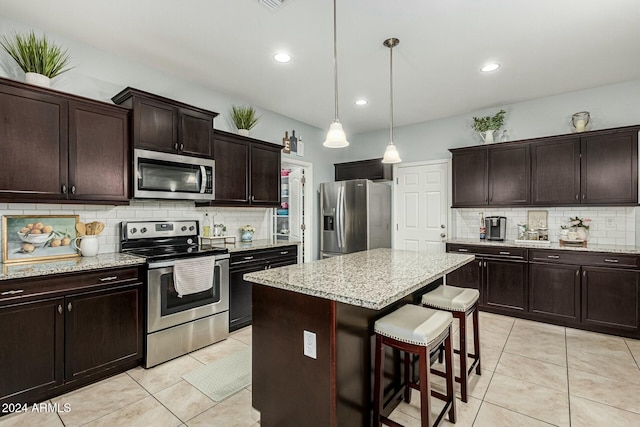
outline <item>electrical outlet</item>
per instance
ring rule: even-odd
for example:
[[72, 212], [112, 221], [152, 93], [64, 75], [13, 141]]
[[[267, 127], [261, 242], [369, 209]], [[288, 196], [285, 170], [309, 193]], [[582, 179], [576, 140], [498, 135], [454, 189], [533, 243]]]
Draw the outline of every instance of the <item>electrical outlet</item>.
[[316, 334], [312, 332], [304, 330], [303, 334], [304, 350], [304, 355], [311, 358], [315, 359], [317, 358], [316, 341]]
[[616, 229], [615, 218], [611, 217], [605, 217], [605, 229], [610, 229], [614, 230]]

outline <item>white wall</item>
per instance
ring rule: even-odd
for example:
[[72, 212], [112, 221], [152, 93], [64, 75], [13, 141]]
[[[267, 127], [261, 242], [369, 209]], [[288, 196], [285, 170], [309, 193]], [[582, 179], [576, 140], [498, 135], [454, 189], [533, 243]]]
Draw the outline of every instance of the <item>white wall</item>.
[[[229, 111], [232, 104], [252, 104], [250, 100], [212, 90], [190, 82], [158, 69], [153, 68], [95, 48], [80, 41], [66, 38], [55, 34], [47, 33], [49, 38], [67, 48], [71, 54], [73, 69], [52, 80], [52, 85], [54, 89], [111, 103], [111, 97], [129, 86], [220, 113], [214, 122], [214, 128], [229, 131], [236, 131], [229, 117]], [[318, 213], [319, 199], [317, 195], [319, 183], [333, 180], [333, 164], [341, 154], [321, 146], [327, 131], [256, 106], [258, 112], [262, 117], [250, 136], [269, 142], [281, 144], [285, 132], [295, 130], [297, 135], [302, 136], [305, 144], [305, 156], [283, 154], [283, 157], [289, 157], [314, 163], [313, 180], [315, 188], [310, 190], [308, 194], [313, 197], [314, 206], [312, 222], [316, 225], [310, 228], [314, 234], [314, 241], [319, 242], [319, 225]], [[22, 81], [24, 75], [9, 55], [0, 51], [0, 76]], [[0, 16], [0, 34], [13, 34], [14, 31], [23, 32], [33, 29], [39, 31], [28, 24], [12, 21]], [[48, 207], [44, 206], [30, 206], [24, 209], [19, 207], [6, 209], [0, 208], [6, 214], [17, 214], [21, 211], [57, 209]], [[137, 207], [118, 207], [115, 212], [139, 211]], [[181, 208], [190, 213], [192, 209], [190, 204]], [[314, 252], [314, 260], [318, 255], [318, 246]], [[93, 212], [94, 207], [89, 207], [87, 212]], [[193, 216], [199, 216], [198, 212], [192, 211]], [[84, 211], [81, 205], [77, 211]]]

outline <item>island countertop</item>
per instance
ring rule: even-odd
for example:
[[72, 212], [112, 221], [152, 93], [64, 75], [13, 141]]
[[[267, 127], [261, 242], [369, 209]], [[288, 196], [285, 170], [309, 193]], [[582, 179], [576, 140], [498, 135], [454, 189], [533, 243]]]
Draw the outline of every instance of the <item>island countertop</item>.
[[438, 254], [390, 249], [375, 249], [311, 262], [245, 274], [244, 279], [255, 283], [336, 301], [370, 309], [379, 310], [452, 271], [472, 261], [475, 256], [448, 253]]

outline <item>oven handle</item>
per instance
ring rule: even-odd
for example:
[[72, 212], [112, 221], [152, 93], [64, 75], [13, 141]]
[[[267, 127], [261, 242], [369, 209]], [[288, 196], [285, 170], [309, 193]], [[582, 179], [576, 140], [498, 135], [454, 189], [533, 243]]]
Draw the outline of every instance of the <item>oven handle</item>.
[[[148, 266], [149, 269], [155, 269], [169, 267], [173, 267], [175, 264], [176, 260], [167, 260], [169, 261], [165, 261], [149, 263]], [[216, 255], [215, 257], [215, 261], [217, 262], [224, 259], [229, 259], [231, 255], [227, 254], [223, 254], [225, 255]], [[187, 259], [194, 259], [192, 258], [184, 258]]]

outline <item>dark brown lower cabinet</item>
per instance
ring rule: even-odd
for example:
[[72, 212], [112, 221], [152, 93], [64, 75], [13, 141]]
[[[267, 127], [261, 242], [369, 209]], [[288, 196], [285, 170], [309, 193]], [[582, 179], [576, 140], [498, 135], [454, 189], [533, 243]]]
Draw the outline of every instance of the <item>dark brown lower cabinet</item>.
[[[2, 340], [0, 347], [0, 403], [31, 403], [44, 400], [133, 367], [140, 364], [143, 354], [143, 285], [138, 279], [138, 269], [129, 267], [125, 269], [113, 269], [76, 274], [56, 275], [46, 277], [0, 281], [0, 291], [11, 290], [22, 296], [0, 298], [0, 336]], [[109, 286], [103, 284], [105, 280], [113, 281]], [[52, 295], [48, 299], [41, 295]]]
[[580, 321], [580, 266], [529, 263], [529, 312], [535, 314], [560, 321]]
[[[476, 289], [480, 290], [482, 275], [482, 259], [477, 258], [476, 261], [466, 264], [458, 269], [446, 275], [446, 283], [449, 285], [460, 287]], [[480, 305], [482, 305], [482, 297], [480, 300]]]
[[637, 333], [639, 329], [639, 297], [640, 293], [639, 284], [640, 273], [636, 271], [627, 271], [620, 269], [593, 267], [582, 267], [582, 324], [597, 327], [601, 331], [628, 331]]
[[484, 275], [483, 280], [484, 306], [503, 310], [524, 312], [526, 310], [527, 294], [527, 261], [496, 260], [488, 259], [483, 261]]

